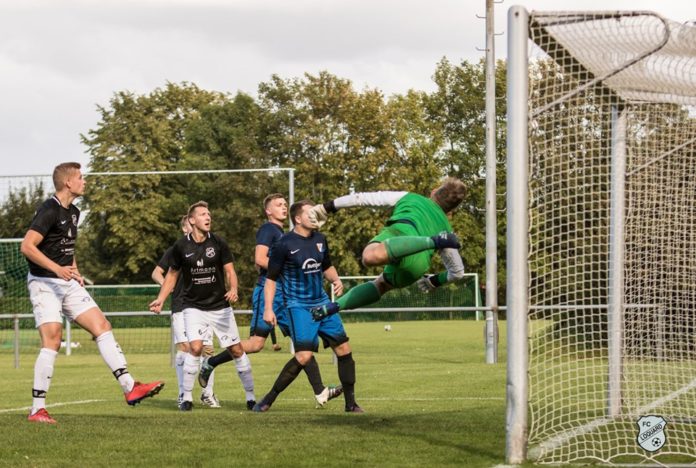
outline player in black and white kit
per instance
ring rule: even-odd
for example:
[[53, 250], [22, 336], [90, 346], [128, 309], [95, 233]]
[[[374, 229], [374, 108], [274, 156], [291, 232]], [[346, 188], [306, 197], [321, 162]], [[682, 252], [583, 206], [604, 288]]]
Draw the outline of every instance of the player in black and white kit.
[[135, 381], [129, 373], [125, 357], [113, 335], [111, 325], [84, 286], [84, 281], [79, 272], [75, 256], [75, 249], [80, 211], [71, 203], [78, 197], [83, 195], [85, 186], [79, 163], [70, 162], [57, 165], [52, 175], [56, 193], [39, 207], [21, 244], [21, 251], [29, 262], [28, 286], [37, 328], [41, 339], [41, 348], [34, 367], [33, 401], [28, 420], [33, 422], [52, 423], [56, 422], [45, 409], [45, 402], [62, 336], [62, 316], [77, 323], [94, 337], [100, 353], [123, 389], [128, 404], [133, 405], [159, 392], [165, 383], [159, 381], [143, 384]]
[[[172, 295], [171, 306], [171, 327], [175, 345], [177, 349], [175, 357], [175, 367], [179, 391], [178, 392], [177, 406], [181, 404], [183, 397], [183, 381], [185, 356], [189, 351], [189, 343], [186, 335], [183, 314], [183, 302], [182, 298], [183, 290], [182, 274], [177, 281]], [[162, 285], [166, 274], [172, 262], [173, 245], [167, 249], [153, 270], [151, 277], [158, 285]], [[217, 397], [214, 392], [214, 373], [211, 373], [207, 383], [202, 389], [201, 402], [205, 405], [216, 409], [221, 406]], [[211, 330], [206, 336], [203, 342], [203, 356], [213, 356], [214, 352]], [[191, 227], [188, 220], [188, 215], [183, 215], [180, 220], [181, 231], [185, 235], [191, 233]]]
[[211, 328], [222, 347], [227, 348], [234, 358], [237, 371], [246, 393], [247, 406], [250, 410], [255, 404], [254, 386], [250, 361], [242, 348], [239, 333], [230, 302], [236, 302], [238, 298], [238, 280], [233, 264], [233, 257], [226, 242], [220, 237], [210, 232], [211, 216], [206, 202], [201, 201], [194, 204], [189, 208], [188, 217], [193, 232], [177, 240], [172, 249], [172, 262], [158, 296], [150, 305], [150, 310], [159, 314], [164, 302], [173, 289], [181, 273], [184, 290], [182, 297], [185, 327], [191, 351], [186, 355], [184, 365], [184, 393], [180, 409], [189, 412], [192, 408], [192, 393], [195, 377], [199, 369], [204, 337]]

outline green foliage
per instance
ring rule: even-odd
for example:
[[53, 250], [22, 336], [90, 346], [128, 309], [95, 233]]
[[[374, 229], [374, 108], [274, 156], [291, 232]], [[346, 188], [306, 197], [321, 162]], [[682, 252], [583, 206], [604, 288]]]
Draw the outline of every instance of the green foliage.
[[23, 238], [37, 208], [47, 198], [47, 193], [42, 183], [36, 185], [10, 190], [6, 200], [0, 206], [0, 238]]
[[[190, 203], [178, 181], [152, 175], [148, 176], [91, 176], [88, 180], [84, 203], [89, 210], [79, 240], [79, 258], [89, 258], [88, 262], [80, 263], [83, 272], [97, 282], [116, 283], [140, 282], [148, 280], [153, 267], [167, 246], [176, 238], [179, 219]], [[96, 128], [81, 137], [91, 157], [90, 167], [92, 172], [159, 171], [177, 169], [196, 164], [188, 159], [184, 149], [186, 128], [199, 117], [200, 109], [213, 102], [223, 100], [220, 94], [201, 90], [190, 84], [175, 85], [170, 83], [163, 89], [158, 89], [145, 96], [137, 96], [129, 92], [119, 92], [111, 99], [109, 107], [97, 107], [102, 118]]]
[[[355, 90], [351, 82], [326, 72], [287, 80], [275, 75], [259, 86], [257, 99], [242, 93], [233, 96], [201, 90], [191, 84], [170, 84], [141, 97], [127, 92], [116, 93], [107, 107], [100, 107], [101, 122], [82, 139], [92, 157], [91, 172], [166, 170], [241, 169], [276, 167], [295, 168], [295, 200], [309, 198], [319, 203], [354, 191], [403, 190], [428, 195], [444, 175], [460, 176], [470, 187], [465, 206], [456, 212], [451, 224], [465, 241], [463, 251], [467, 270], [484, 274], [485, 256], [484, 183], [484, 72], [482, 64], [453, 65], [443, 58], [433, 75], [438, 88], [433, 94], [416, 91], [385, 97], [378, 89]], [[288, 194], [287, 173], [267, 174], [249, 172], [242, 175], [180, 176], [145, 175], [117, 177], [90, 176], [84, 202], [89, 211], [79, 246], [82, 270], [99, 283], [130, 283], [147, 281], [157, 258], [178, 237], [177, 220], [190, 204], [201, 199], [209, 202], [214, 219], [213, 230], [229, 240], [240, 279], [242, 306], [247, 306], [256, 273], [253, 265], [254, 231], [264, 220], [260, 204], [266, 194], [277, 191]], [[340, 211], [326, 227], [335, 263], [342, 275], [375, 274], [379, 269], [366, 269], [360, 262], [362, 249], [382, 225], [389, 213], [365, 209]], [[504, 70], [498, 72], [499, 88], [503, 89]], [[498, 114], [504, 116], [504, 102], [500, 100]], [[501, 237], [505, 226], [500, 221]]]

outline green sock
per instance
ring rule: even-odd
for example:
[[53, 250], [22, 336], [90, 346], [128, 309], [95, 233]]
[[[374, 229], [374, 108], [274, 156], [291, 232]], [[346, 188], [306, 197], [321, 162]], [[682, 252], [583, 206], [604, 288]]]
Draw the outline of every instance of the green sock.
[[377, 302], [381, 296], [374, 282], [367, 282], [352, 288], [345, 294], [336, 300], [341, 310], [354, 309]]
[[433, 249], [435, 246], [434, 242], [430, 237], [408, 236], [403, 236], [401, 237], [395, 237], [387, 239], [384, 242], [390, 262], [395, 262], [403, 257], [426, 250]]

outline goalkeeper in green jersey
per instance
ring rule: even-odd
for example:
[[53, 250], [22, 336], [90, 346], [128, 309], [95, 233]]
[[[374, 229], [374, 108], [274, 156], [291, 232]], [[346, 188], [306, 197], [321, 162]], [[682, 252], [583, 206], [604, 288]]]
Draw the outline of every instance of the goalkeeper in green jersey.
[[[464, 273], [464, 266], [459, 252], [460, 244], [450, 225], [447, 215], [460, 205], [465, 195], [465, 187], [461, 180], [450, 177], [444, 180], [440, 186], [432, 191], [429, 198], [413, 193], [392, 191], [357, 193], [337, 198], [326, 203], [314, 206], [310, 211], [309, 218], [317, 229], [325, 223], [329, 214], [340, 209], [359, 206], [376, 207], [393, 207], [393, 211], [384, 228], [370, 242], [362, 252], [362, 261], [365, 266], [376, 266], [385, 265], [383, 272], [376, 280], [353, 287], [337, 301], [311, 309], [314, 320], [318, 321], [341, 310], [360, 308], [378, 301], [382, 295], [394, 288], [402, 288], [416, 282], [422, 291], [429, 292], [446, 283], [461, 279]], [[432, 257], [437, 249], [447, 270], [437, 274], [428, 274]]]

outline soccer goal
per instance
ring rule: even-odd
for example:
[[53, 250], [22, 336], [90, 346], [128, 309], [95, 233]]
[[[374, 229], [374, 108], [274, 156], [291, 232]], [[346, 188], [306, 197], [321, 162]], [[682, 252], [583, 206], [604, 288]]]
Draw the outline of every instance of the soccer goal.
[[508, 227], [507, 256], [508, 366], [507, 459], [514, 464], [528, 458], [543, 463], [683, 464], [696, 462], [696, 137], [696, 26], [669, 21], [652, 12], [529, 12], [514, 6], [508, 15]]

